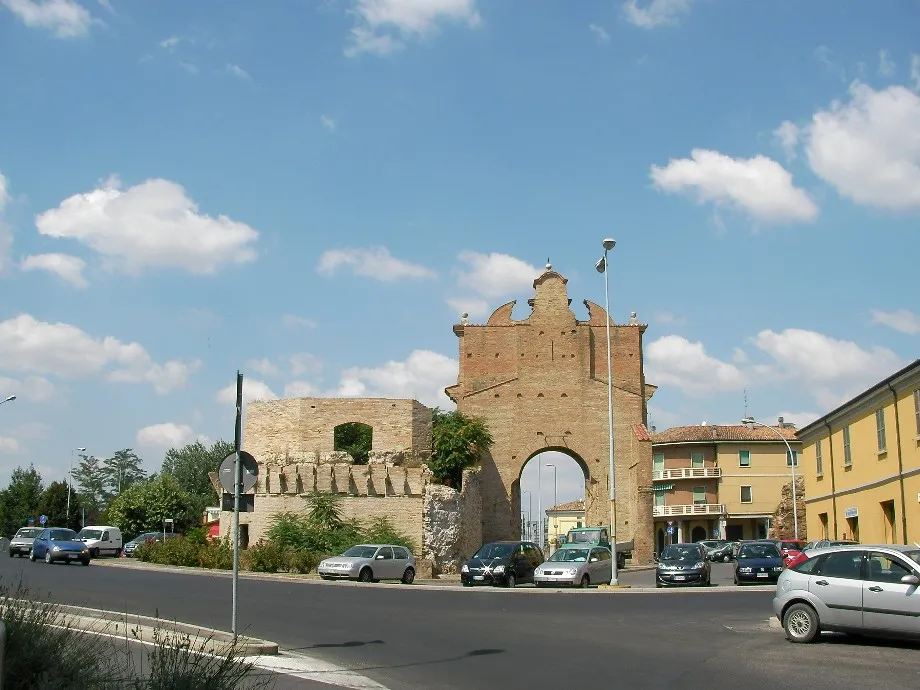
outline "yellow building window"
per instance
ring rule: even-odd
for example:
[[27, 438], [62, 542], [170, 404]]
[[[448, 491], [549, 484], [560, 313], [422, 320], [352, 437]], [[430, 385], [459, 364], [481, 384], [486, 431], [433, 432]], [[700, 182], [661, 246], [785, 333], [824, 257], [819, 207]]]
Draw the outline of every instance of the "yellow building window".
[[887, 451], [886, 439], [885, 422], [884, 408], [881, 408], [876, 411], [877, 437], [878, 451], [880, 453]]
[[751, 465], [750, 450], [739, 450], [739, 467], [750, 467]]
[[844, 466], [848, 467], [852, 465], [851, 449], [850, 442], [850, 431], [849, 424], [843, 428], [844, 461]]
[[740, 503], [753, 503], [752, 486], [740, 486]]
[[815, 445], [816, 457], [816, 473], [818, 477], [823, 476], [823, 466], [822, 443], [821, 439], [817, 440]]

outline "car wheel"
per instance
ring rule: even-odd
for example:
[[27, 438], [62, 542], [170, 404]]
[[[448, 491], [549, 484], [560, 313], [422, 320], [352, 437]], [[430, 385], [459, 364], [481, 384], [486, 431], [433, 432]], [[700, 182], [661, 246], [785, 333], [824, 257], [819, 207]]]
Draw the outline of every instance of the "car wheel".
[[515, 588], [516, 584], [516, 578], [513, 573], [509, 573], [506, 578], [505, 586], [508, 588]]
[[369, 567], [364, 567], [360, 572], [358, 578], [359, 582], [368, 583], [373, 580], [373, 573]]
[[797, 643], [809, 643], [820, 633], [820, 624], [817, 612], [810, 605], [803, 603], [795, 603], [787, 609], [783, 617], [783, 626], [788, 640]]
[[81, 564], [84, 566], [89, 566], [90, 564], [90, 559], [81, 559]]
[[410, 567], [408, 567], [403, 574], [401, 581], [404, 584], [412, 584], [414, 580], [415, 576], [415, 571]]
[[47, 564], [51, 564], [52, 562], [51, 551], [49, 550], [50, 551], [46, 551], [45, 558], [46, 559], [44, 559]]
[[589, 577], [586, 573], [581, 579], [580, 583], [580, 587], [585, 589], [590, 587], [590, 579]]
[[29, 560], [33, 562], [35, 562], [36, 558], [33, 550], [30, 550], [29, 555]]

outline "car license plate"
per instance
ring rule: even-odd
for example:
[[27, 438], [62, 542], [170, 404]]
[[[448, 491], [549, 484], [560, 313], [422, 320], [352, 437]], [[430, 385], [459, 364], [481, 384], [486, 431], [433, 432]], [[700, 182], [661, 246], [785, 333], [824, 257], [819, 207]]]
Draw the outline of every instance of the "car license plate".
[[675, 576], [674, 579], [676, 581], [682, 581], [686, 580], [686, 577], [684, 576]]
[[763, 573], [758, 573], [757, 576], [759, 578], [766, 578], [768, 577], [768, 573], [762, 572]]
[[473, 576], [473, 579], [477, 581], [482, 581], [484, 578], [484, 576], [480, 575], [476, 576]]
[[68, 553], [67, 558], [71, 560], [79, 558], [78, 557], [78, 555], [74, 554], [69, 554]]

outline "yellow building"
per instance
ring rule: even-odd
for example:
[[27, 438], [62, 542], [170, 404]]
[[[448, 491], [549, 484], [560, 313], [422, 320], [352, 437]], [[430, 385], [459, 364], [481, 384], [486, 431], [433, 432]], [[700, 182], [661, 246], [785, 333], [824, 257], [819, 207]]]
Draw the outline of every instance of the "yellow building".
[[803, 443], [802, 471], [805, 478], [808, 530], [813, 539], [853, 539], [865, 543], [911, 543], [920, 541], [920, 359], [916, 361], [801, 430], [798, 434]]
[[585, 500], [576, 500], [570, 502], [551, 507], [545, 511], [546, 517], [546, 545], [554, 550], [557, 545], [564, 542], [565, 537], [569, 530], [585, 526]]
[[[769, 537], [771, 519], [780, 502], [783, 487], [791, 483], [794, 463], [798, 466], [801, 444], [796, 438], [794, 426], [780, 420], [772, 425], [775, 429], [737, 425], [705, 425], [676, 427], [651, 435], [653, 458], [653, 515], [655, 526], [656, 551], [660, 552], [666, 544], [720, 538], [733, 540]], [[804, 518], [799, 528], [800, 538], [805, 532]], [[779, 433], [790, 443], [792, 458], [785, 443]]]

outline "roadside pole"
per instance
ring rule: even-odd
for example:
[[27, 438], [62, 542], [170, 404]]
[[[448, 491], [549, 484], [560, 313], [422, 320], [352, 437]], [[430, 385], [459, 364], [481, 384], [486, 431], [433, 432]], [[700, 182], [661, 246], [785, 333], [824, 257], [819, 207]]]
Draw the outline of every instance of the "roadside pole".
[[237, 637], [237, 593], [239, 574], [239, 543], [240, 537], [239, 518], [242, 475], [242, 465], [240, 457], [242, 426], [242, 408], [243, 376], [238, 370], [237, 375], [235, 432], [234, 447], [236, 456], [234, 466], [234, 505], [233, 528], [233, 563], [232, 586], [232, 614], [231, 627], [235, 642]]

